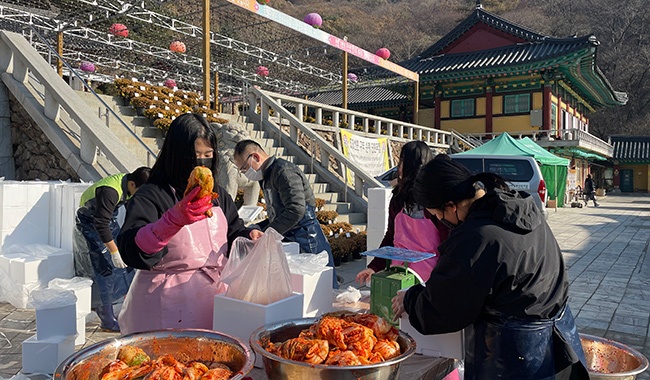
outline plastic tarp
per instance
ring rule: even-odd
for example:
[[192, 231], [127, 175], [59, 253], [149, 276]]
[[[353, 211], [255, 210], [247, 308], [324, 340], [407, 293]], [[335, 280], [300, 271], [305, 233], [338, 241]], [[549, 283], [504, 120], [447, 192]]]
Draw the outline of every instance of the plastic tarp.
[[568, 166], [571, 160], [559, 157], [547, 151], [532, 140], [527, 137], [521, 140], [517, 140], [513, 138], [507, 133], [503, 133], [492, 140], [478, 147], [462, 153], [458, 153], [458, 155], [468, 154], [475, 155], [505, 155], [528, 156], [532, 157], [541, 164], [541, 172], [547, 187], [548, 199], [556, 199], [560, 208], [564, 203]]

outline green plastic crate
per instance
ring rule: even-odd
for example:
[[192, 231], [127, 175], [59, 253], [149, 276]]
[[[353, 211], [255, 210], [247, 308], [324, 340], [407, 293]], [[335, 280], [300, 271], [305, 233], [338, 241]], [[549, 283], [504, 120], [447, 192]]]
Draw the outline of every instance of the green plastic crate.
[[383, 271], [375, 273], [371, 276], [371, 289], [370, 312], [382, 317], [397, 326], [400, 321], [394, 322], [393, 320], [394, 314], [392, 310], [392, 300], [399, 290], [407, 288], [417, 283], [416, 277], [411, 273], [407, 271], [405, 267], [396, 266], [398, 267], [390, 267]]

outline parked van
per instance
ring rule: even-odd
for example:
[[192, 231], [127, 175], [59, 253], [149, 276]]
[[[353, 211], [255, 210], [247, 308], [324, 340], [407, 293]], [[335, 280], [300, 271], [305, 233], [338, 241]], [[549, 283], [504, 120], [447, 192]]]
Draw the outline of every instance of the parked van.
[[547, 189], [539, 166], [533, 157], [525, 156], [508, 156], [486, 155], [456, 154], [450, 155], [453, 160], [462, 164], [468, 168], [472, 173], [489, 172], [497, 174], [505, 178], [508, 182], [511, 189], [527, 192], [532, 195], [537, 205], [541, 210], [546, 218], [547, 216], [546, 206], [547, 196]]

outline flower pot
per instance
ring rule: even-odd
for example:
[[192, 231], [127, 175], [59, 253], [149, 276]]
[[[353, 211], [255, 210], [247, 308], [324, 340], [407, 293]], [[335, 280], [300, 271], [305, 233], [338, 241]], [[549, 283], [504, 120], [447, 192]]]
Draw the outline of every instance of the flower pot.
[[352, 253], [349, 253], [343, 256], [341, 261], [344, 262], [348, 262], [352, 261]]
[[360, 252], [354, 252], [353, 255], [353, 260], [359, 260], [363, 258], [363, 257]]
[[333, 259], [335, 267], [340, 267], [342, 263], [342, 261], [341, 257], [334, 257], [334, 259]]

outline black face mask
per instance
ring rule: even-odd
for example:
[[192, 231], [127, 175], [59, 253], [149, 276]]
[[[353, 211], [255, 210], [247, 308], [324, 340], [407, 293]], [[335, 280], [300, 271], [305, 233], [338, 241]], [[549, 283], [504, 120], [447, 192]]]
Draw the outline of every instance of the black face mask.
[[458, 222], [457, 224], [453, 224], [453, 223], [444, 218], [444, 208], [443, 210], [443, 218], [438, 220], [440, 221], [440, 223], [450, 229], [450, 230], [455, 228], [459, 226], [463, 221], [460, 220], [458, 216], [457, 210], [455, 211]]
[[211, 169], [212, 168], [213, 158], [197, 158], [196, 161], [196, 165], [199, 166], [204, 166]]

